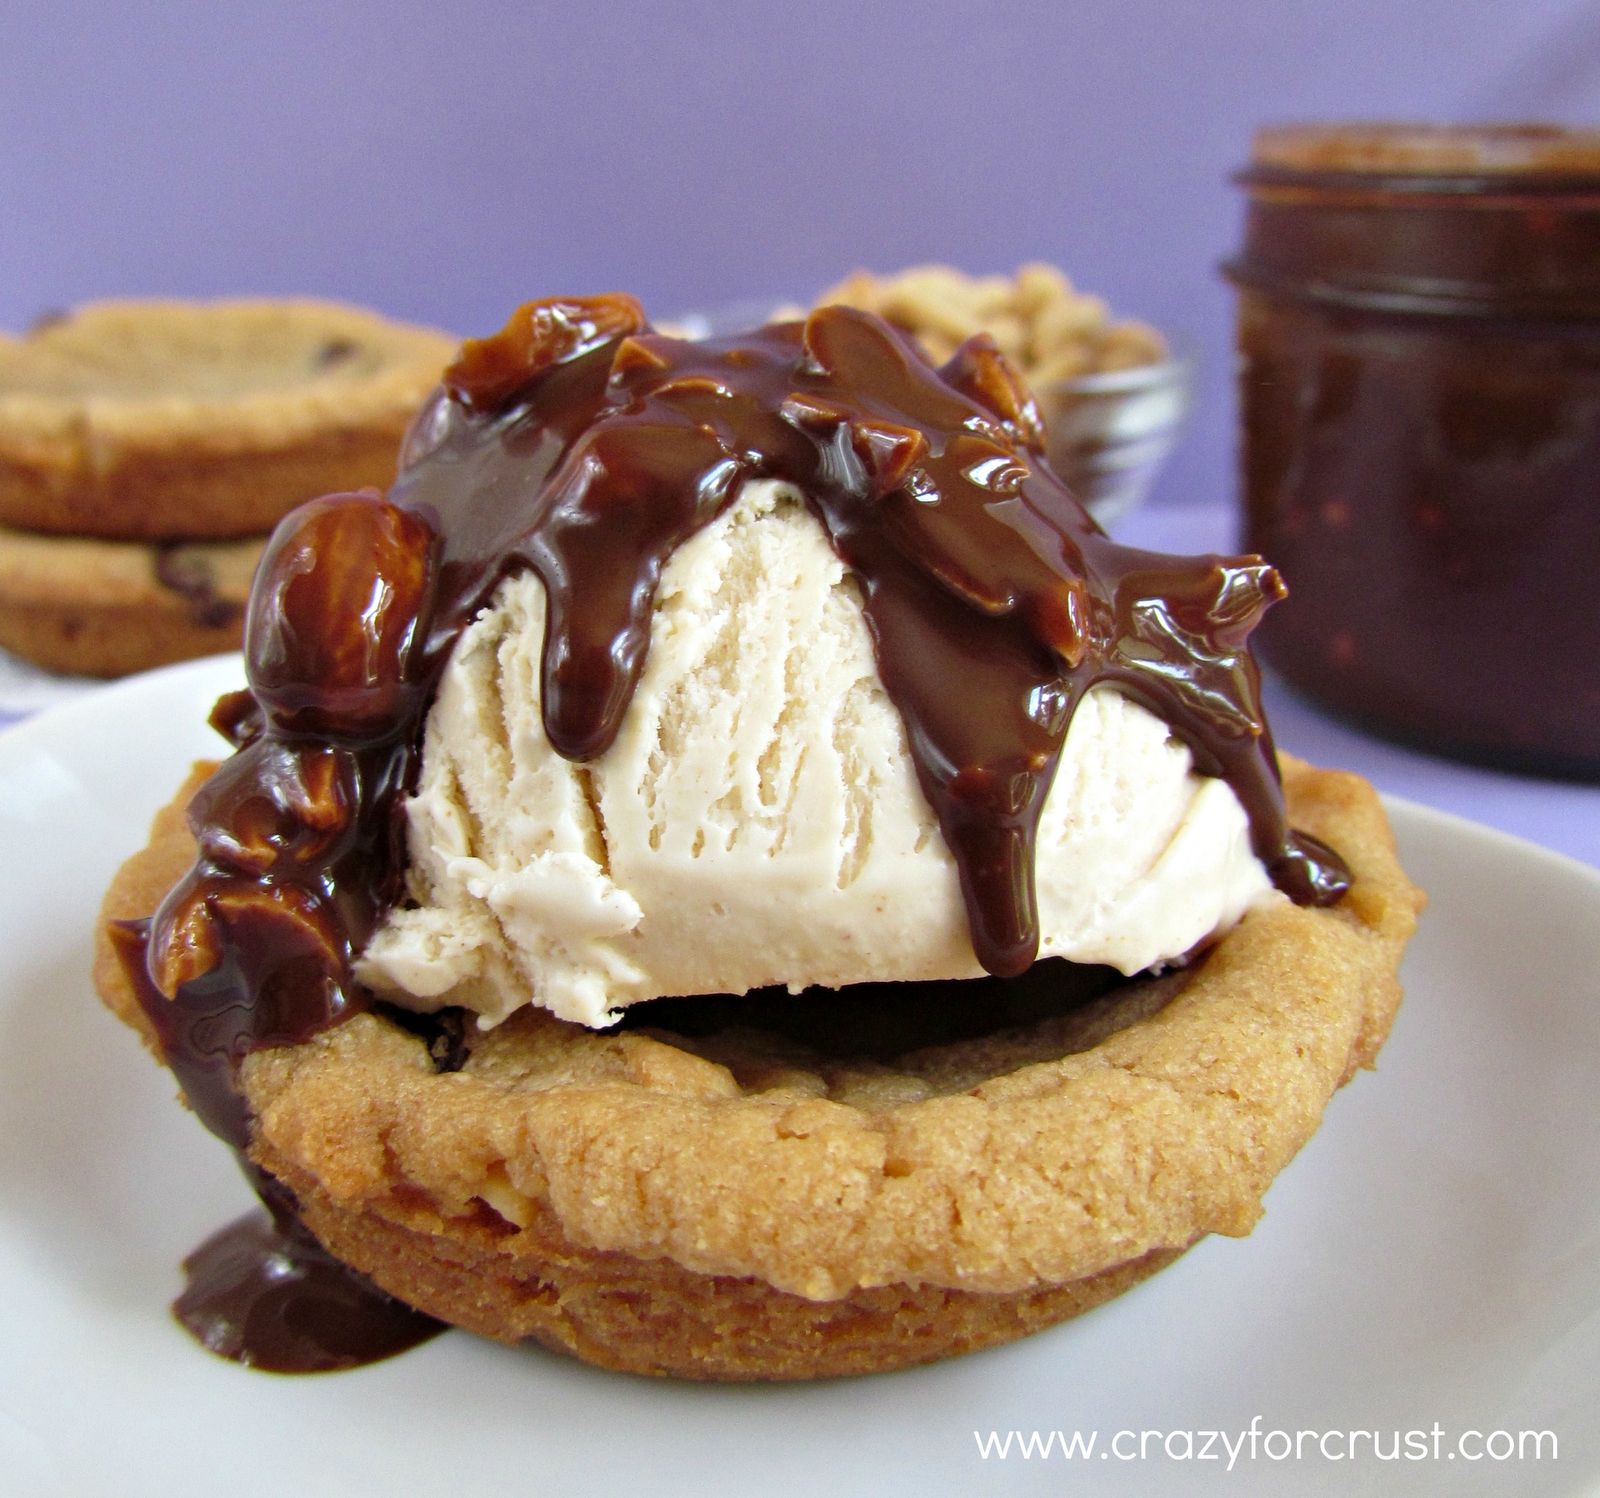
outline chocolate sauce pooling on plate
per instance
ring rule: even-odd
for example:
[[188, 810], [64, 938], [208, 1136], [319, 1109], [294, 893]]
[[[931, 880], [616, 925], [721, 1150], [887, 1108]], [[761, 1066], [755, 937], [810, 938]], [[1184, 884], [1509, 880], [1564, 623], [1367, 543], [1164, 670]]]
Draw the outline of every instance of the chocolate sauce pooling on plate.
[[172, 1306], [177, 1319], [211, 1352], [267, 1371], [296, 1373], [332, 1371], [375, 1362], [415, 1346], [445, 1330], [444, 1324], [389, 1296], [366, 1278], [329, 1254], [299, 1220], [293, 1194], [270, 1174], [250, 1166], [246, 1170], [266, 1207], [248, 1213], [209, 1238], [183, 1262], [188, 1285]]
[[[468, 343], [406, 438], [395, 488], [314, 500], [280, 523], [260, 563], [246, 623], [247, 693], [223, 699], [212, 719], [239, 749], [195, 796], [189, 814], [200, 857], [149, 922], [125, 927], [122, 947], [167, 1059], [204, 1122], [243, 1154], [251, 1122], [234, 1073], [252, 1049], [302, 1041], [369, 1006], [350, 965], [403, 887], [403, 793], [415, 780], [424, 714], [455, 639], [508, 573], [532, 567], [548, 594], [541, 709], [550, 743], [569, 760], [593, 759], [613, 742], [643, 666], [659, 572], [677, 547], [730, 506], [748, 478], [775, 478], [796, 485], [858, 581], [884, 687], [905, 721], [916, 772], [957, 862], [976, 956], [998, 978], [1024, 973], [1038, 952], [1033, 837], [1071, 717], [1085, 690], [1103, 681], [1154, 711], [1191, 750], [1198, 771], [1227, 779], [1249, 815], [1254, 849], [1280, 887], [1299, 903], [1332, 904], [1350, 880], [1333, 851], [1289, 829], [1247, 635], [1283, 585], [1259, 557], [1179, 559], [1119, 546], [1106, 537], [1045, 465], [1037, 410], [988, 337], [974, 337], [940, 370], [876, 317], [837, 306], [735, 338], [695, 344], [655, 334], [632, 298], [613, 296], [527, 304], [498, 336]], [[351, 1362], [369, 1345], [359, 1315], [345, 1327]]]

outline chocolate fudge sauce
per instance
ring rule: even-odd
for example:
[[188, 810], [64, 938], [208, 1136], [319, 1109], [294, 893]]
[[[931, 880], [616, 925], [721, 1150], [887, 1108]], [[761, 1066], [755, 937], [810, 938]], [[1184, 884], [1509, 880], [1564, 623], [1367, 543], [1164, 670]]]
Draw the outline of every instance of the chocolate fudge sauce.
[[1249, 542], [1281, 568], [1295, 596], [1264, 625], [1257, 648], [1298, 688], [1370, 730], [1438, 752], [1522, 771], [1600, 781], [1600, 482], [1600, 131], [1529, 127], [1440, 128], [1303, 126], [1261, 132], [1251, 166], [1235, 178], [1249, 196], [1244, 246], [1224, 270], [1237, 287], [1241, 474]]
[[250, 1050], [304, 1040], [369, 1005], [350, 966], [402, 888], [404, 791], [415, 779], [424, 714], [455, 639], [508, 573], [532, 567], [548, 593], [541, 687], [544, 726], [554, 748], [574, 761], [600, 756], [614, 740], [645, 660], [656, 582], [674, 549], [733, 503], [747, 478], [778, 478], [798, 487], [859, 582], [883, 684], [905, 721], [916, 772], [958, 864], [975, 953], [991, 975], [1020, 975], [1037, 955], [1034, 831], [1076, 703], [1105, 681], [1160, 715], [1190, 748], [1198, 771], [1227, 778], [1250, 816], [1254, 848], [1278, 885], [1300, 903], [1332, 904], [1350, 882], [1337, 854], [1289, 828], [1246, 636], [1284, 587], [1258, 557], [1177, 559], [1110, 542], [1044, 464], [1036, 409], [989, 339], [973, 338], [937, 371], [900, 335], [872, 316], [838, 306], [736, 338], [695, 344], [655, 334], [629, 297], [529, 303], [498, 336], [468, 343], [407, 437], [394, 490], [327, 497], [300, 508], [277, 528], [258, 570], [245, 630], [249, 693], [223, 699], [212, 719], [238, 747], [189, 808], [200, 857], [151, 920], [125, 929], [122, 948], [165, 1055], [203, 1121], [243, 1153], [250, 1119], [234, 1075]]
[[188, 1286], [172, 1306], [177, 1318], [209, 1351], [266, 1371], [298, 1373], [332, 1371], [368, 1364], [410, 1349], [446, 1330], [444, 1324], [387, 1295], [371, 1281], [328, 1253], [298, 1218], [294, 1195], [270, 1174], [250, 1166], [246, 1170], [265, 1205], [215, 1233], [183, 1261]]

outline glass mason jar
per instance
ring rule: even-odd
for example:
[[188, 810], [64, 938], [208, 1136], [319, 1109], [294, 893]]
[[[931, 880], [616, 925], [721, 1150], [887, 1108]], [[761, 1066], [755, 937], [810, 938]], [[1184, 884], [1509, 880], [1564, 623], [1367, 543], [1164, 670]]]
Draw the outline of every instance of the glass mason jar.
[[1377, 733], [1456, 757], [1536, 773], [1600, 780], [1600, 132], [1527, 127], [1305, 126], [1261, 131], [1249, 166], [1235, 177], [1249, 198], [1243, 250], [1223, 268], [1237, 289], [1242, 482], [1248, 545], [1279, 566], [1291, 595], [1268, 615], [1256, 636], [1265, 659], [1304, 693]]

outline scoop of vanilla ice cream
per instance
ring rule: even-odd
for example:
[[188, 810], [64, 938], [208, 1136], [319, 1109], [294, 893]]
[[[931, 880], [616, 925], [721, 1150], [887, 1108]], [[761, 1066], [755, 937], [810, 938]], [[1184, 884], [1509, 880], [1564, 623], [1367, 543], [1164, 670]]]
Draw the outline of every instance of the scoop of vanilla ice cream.
[[[561, 759], [542, 731], [539, 694], [545, 606], [542, 584], [530, 571], [508, 579], [458, 642], [426, 724], [420, 785], [408, 803], [409, 901], [393, 910], [358, 962], [357, 975], [373, 990], [416, 1010], [463, 1004], [490, 1026], [529, 1002], [584, 1025], [605, 1026], [623, 1006], [659, 996], [978, 975], [955, 863], [915, 776], [903, 724], [880, 682], [856, 586], [797, 491], [774, 482], [748, 482], [735, 506], [681, 547], [662, 570], [646, 665], [614, 745], [587, 765]], [[1192, 774], [1189, 751], [1150, 713], [1109, 689], [1094, 689], [1077, 708], [1038, 831], [1036, 870], [1042, 953], [1133, 973], [1180, 956], [1276, 893], [1250, 847], [1247, 817], [1225, 782]]]

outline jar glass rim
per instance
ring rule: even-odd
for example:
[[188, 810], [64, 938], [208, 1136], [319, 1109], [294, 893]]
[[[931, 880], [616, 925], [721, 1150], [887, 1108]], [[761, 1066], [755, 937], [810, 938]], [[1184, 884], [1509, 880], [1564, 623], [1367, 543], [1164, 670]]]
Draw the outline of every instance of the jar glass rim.
[[1302, 124], [1271, 125], [1255, 132], [1247, 175], [1259, 173], [1370, 178], [1474, 179], [1600, 177], [1600, 129], [1579, 129], [1547, 124], [1484, 124], [1453, 126], [1395, 123]]

